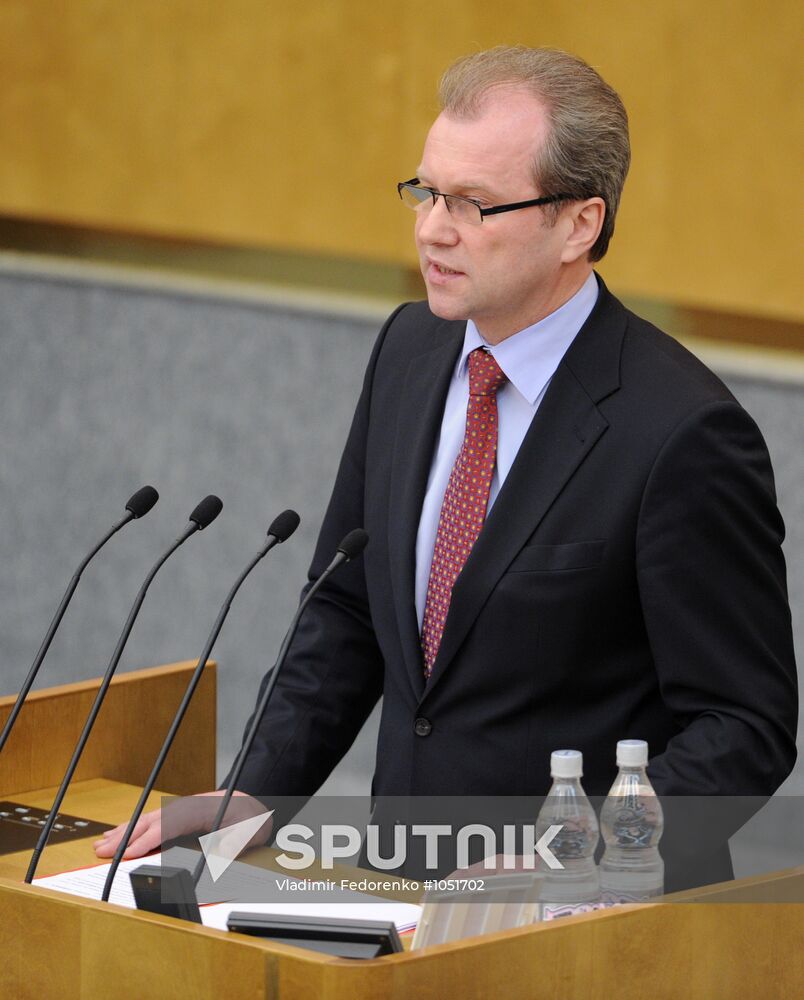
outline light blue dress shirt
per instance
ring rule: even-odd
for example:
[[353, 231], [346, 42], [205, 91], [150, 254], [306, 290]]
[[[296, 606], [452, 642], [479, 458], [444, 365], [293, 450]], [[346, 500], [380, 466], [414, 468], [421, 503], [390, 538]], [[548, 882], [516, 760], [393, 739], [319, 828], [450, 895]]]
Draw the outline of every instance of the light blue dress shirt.
[[598, 288], [595, 274], [591, 274], [575, 295], [550, 315], [495, 345], [487, 345], [471, 319], [467, 324], [462, 350], [450, 383], [419, 522], [416, 547], [415, 599], [420, 631], [422, 622], [430, 569], [443, 499], [452, 469], [463, 442], [469, 393], [468, 356], [476, 348], [483, 347], [489, 350], [509, 380], [497, 393], [498, 419], [498, 438], [496, 462], [491, 485], [488, 510], [493, 505], [560, 361], [591, 312], [597, 300]]

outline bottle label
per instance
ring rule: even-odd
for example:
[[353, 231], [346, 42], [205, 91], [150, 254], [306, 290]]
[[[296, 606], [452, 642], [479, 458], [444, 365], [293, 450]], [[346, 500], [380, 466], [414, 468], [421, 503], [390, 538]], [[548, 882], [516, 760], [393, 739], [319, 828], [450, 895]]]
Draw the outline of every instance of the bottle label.
[[600, 904], [587, 902], [583, 903], [548, 903], [546, 902], [542, 904], [542, 920], [546, 921], [579, 914], [591, 912], [598, 908]]
[[627, 892], [620, 889], [601, 889], [601, 908], [621, 904], [638, 903], [647, 902], [656, 897], [660, 896], [663, 891], [662, 887], [657, 887], [653, 889]]
[[644, 795], [639, 798], [636, 797], [618, 801], [612, 817], [613, 846], [623, 849], [635, 849], [653, 847], [661, 834], [659, 828], [662, 822], [654, 797]]

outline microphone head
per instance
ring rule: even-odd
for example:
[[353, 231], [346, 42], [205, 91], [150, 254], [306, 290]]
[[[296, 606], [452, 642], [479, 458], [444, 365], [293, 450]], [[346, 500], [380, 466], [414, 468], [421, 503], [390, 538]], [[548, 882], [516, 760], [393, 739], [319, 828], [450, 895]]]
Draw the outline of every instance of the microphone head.
[[159, 495], [156, 489], [149, 485], [146, 485], [139, 489], [127, 502], [125, 509], [131, 513], [135, 518], [139, 518], [147, 514], [159, 499]]
[[300, 517], [298, 513], [291, 509], [287, 509], [278, 515], [274, 520], [268, 530], [267, 534], [276, 538], [281, 543], [287, 540], [296, 530], [300, 522]]
[[361, 528], [356, 528], [349, 532], [343, 539], [338, 547], [337, 551], [345, 555], [348, 562], [361, 554], [368, 542], [368, 534]]
[[222, 509], [223, 504], [219, 497], [212, 495], [207, 495], [197, 506], [189, 516], [189, 521], [194, 522], [200, 531], [210, 524], [218, 516]]

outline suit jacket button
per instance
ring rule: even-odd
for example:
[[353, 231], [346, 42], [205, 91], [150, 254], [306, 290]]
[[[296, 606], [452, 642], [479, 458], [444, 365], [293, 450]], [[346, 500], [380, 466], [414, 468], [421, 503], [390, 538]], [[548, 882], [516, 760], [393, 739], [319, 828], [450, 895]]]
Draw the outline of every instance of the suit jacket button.
[[430, 721], [425, 718], [416, 718], [414, 725], [415, 734], [421, 737], [426, 737], [432, 732], [432, 725]]

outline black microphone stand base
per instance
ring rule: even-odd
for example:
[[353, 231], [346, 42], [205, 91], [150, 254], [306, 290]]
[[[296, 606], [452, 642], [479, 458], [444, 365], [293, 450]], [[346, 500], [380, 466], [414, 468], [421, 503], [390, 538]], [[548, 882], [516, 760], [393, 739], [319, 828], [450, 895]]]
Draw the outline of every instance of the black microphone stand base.
[[187, 869], [158, 865], [142, 865], [129, 874], [137, 909], [152, 912], [201, 924], [201, 918], [192, 875]]
[[400, 953], [403, 949], [396, 927], [392, 922], [342, 918], [295, 917], [247, 912], [231, 912], [227, 922], [228, 930], [256, 936], [271, 938], [279, 942], [344, 958], [357, 959], [372, 959], [383, 955]]

